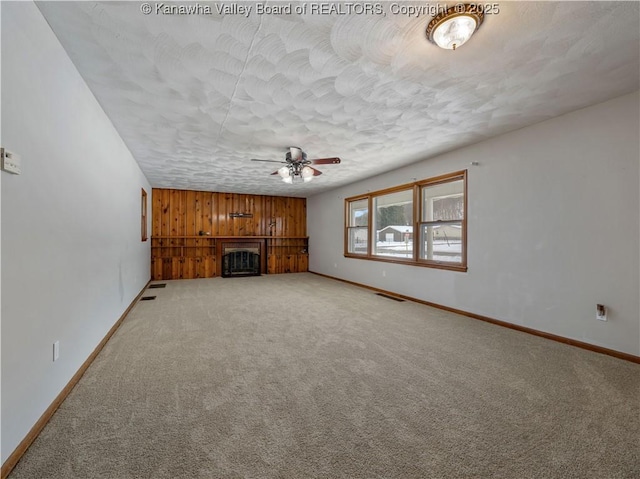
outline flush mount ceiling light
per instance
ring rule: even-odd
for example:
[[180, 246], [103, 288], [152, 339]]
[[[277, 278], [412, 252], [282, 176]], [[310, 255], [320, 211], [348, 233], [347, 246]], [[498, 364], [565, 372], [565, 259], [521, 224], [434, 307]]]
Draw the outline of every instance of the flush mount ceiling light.
[[426, 30], [427, 38], [433, 43], [444, 49], [455, 50], [468, 41], [475, 31], [479, 28], [483, 21], [484, 17], [484, 13], [481, 7], [477, 5], [465, 4], [458, 4], [453, 7], [449, 8], [435, 16], [429, 23]]

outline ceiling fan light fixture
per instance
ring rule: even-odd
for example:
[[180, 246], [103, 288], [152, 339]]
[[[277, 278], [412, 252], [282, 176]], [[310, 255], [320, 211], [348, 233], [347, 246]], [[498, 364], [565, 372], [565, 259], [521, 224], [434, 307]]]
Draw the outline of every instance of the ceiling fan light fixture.
[[484, 13], [479, 5], [462, 4], [458, 4], [437, 15], [429, 22], [426, 32], [427, 38], [433, 43], [444, 49], [455, 50], [468, 41], [482, 23], [484, 18]]
[[322, 175], [322, 172], [310, 166], [312, 164], [338, 164], [342, 161], [337, 157], [308, 159], [306, 153], [301, 149], [297, 147], [289, 147], [286, 152], [285, 157], [285, 161], [268, 160], [260, 159], [252, 159], [252, 161], [270, 162], [277, 163], [285, 163], [285, 166], [281, 166], [279, 169], [272, 173], [272, 175], [278, 175], [282, 181], [288, 184], [292, 184], [300, 179], [306, 183], [312, 181], [315, 176]]
[[304, 182], [309, 182], [313, 179], [314, 175], [314, 171], [311, 167], [307, 166], [304, 166], [301, 171], [301, 175], [303, 179]]
[[283, 180], [291, 177], [291, 173], [289, 167], [287, 166], [283, 166], [278, 170], [278, 174], [283, 178]]

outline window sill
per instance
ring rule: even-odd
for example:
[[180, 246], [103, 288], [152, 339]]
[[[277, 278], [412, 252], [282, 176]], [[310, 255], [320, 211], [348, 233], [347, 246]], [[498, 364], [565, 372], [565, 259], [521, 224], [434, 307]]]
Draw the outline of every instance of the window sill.
[[413, 261], [403, 260], [385, 257], [371, 256], [345, 253], [343, 257], [347, 258], [374, 261], [398, 264], [413, 266], [423, 267], [453, 271], [462, 272], [467, 272], [468, 268], [466, 265], [456, 265], [452, 264], [420, 260], [422, 261]]

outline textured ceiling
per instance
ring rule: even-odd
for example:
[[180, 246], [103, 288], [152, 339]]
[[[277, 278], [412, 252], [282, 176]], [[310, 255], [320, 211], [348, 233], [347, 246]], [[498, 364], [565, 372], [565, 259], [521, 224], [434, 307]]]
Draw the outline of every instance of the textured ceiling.
[[[307, 196], [417, 161], [638, 89], [640, 66], [640, 5], [636, 2], [499, 2], [499, 13], [489, 14], [475, 36], [456, 52], [442, 50], [427, 42], [424, 33], [430, 15], [411, 16], [391, 13], [391, 3], [383, 2], [383, 14], [256, 14], [257, 2], [199, 3], [211, 7], [211, 14], [171, 15], [157, 12], [153, 1], [151, 15], [141, 14], [140, 2], [45, 2], [37, 5], [154, 187], [296, 196]], [[319, 166], [324, 174], [310, 183], [287, 185], [271, 174], [279, 164], [251, 162], [251, 158], [282, 160], [288, 146], [301, 146], [311, 158], [339, 156], [343, 164]], [[250, 16], [217, 13], [219, 5], [252, 7]], [[398, 6], [417, 5], [435, 7], [450, 3], [396, 2]]]

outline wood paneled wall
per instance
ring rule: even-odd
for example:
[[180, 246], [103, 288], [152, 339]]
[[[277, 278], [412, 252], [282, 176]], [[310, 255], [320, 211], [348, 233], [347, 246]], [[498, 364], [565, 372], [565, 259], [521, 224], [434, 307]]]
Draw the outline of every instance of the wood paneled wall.
[[[302, 237], [306, 236], [306, 199], [302, 198], [267, 196], [168, 189], [152, 189], [152, 236], [196, 236], [202, 231], [213, 236], [257, 236]], [[231, 218], [229, 213], [248, 213], [254, 216], [250, 218]]]
[[[263, 251], [267, 252], [263, 264], [268, 274], [308, 271], [308, 260], [306, 230], [306, 198], [296, 198], [168, 189], [152, 189], [152, 279], [156, 280], [220, 276], [221, 272], [221, 253], [223, 243], [231, 238], [255, 238], [264, 244]], [[252, 217], [232, 217], [230, 213], [246, 213]]]

